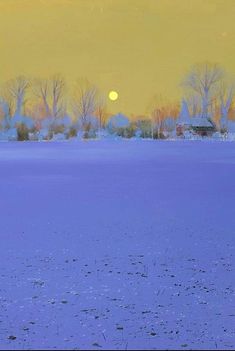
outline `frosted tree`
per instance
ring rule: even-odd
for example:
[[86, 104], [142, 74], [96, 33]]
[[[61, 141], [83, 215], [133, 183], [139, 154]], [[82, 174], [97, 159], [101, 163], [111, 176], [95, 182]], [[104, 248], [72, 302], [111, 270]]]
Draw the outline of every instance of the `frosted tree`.
[[5, 116], [9, 116], [10, 114], [10, 109], [8, 104], [5, 100], [4, 98], [0, 97], [0, 114], [3, 119]]
[[4, 129], [9, 127], [10, 123], [10, 110], [9, 106], [7, 102], [4, 98], [0, 97], [0, 115], [1, 125]]
[[96, 115], [99, 121], [99, 128], [101, 129], [105, 127], [106, 120], [107, 116], [106, 105], [104, 97], [100, 97], [97, 99], [96, 108], [95, 115]]
[[221, 83], [219, 93], [220, 107], [220, 111], [221, 117], [220, 122], [220, 126], [222, 130], [227, 130], [228, 122], [228, 116], [229, 110], [231, 107], [234, 96], [235, 90], [234, 84], [232, 83], [227, 83], [224, 81], [222, 82]]
[[89, 123], [93, 120], [96, 109], [98, 105], [98, 95], [97, 88], [86, 80], [77, 80], [76, 85], [73, 96], [72, 101], [72, 106], [75, 117], [79, 120], [80, 123], [82, 128], [86, 127]]
[[166, 103], [165, 98], [161, 97], [163, 96], [161, 95], [155, 94], [150, 101], [148, 108], [149, 114], [150, 112], [151, 128], [151, 136], [153, 139], [154, 135], [155, 134], [156, 134], [158, 138], [159, 138], [163, 129], [163, 118], [164, 120], [163, 111], [163, 105], [164, 107]]
[[162, 132], [167, 131], [172, 131], [172, 129], [174, 129], [173, 125], [175, 125], [175, 121], [179, 114], [179, 106], [178, 102], [171, 102], [169, 101], [161, 95], [155, 95], [151, 100], [149, 105], [149, 109], [151, 118], [151, 125], [152, 132], [151, 130], [152, 137], [156, 137], [159, 138], [162, 136]]
[[190, 120], [190, 113], [188, 103], [184, 98], [181, 103], [181, 107], [179, 115], [178, 122], [181, 122], [183, 124], [188, 124]]
[[55, 75], [48, 79], [37, 79], [34, 83], [34, 88], [33, 90], [36, 97], [40, 99], [44, 107], [45, 112], [47, 117], [57, 118], [63, 116], [65, 113], [65, 82], [64, 78], [59, 75]]
[[200, 97], [201, 101], [201, 112], [202, 116], [208, 118], [209, 116], [209, 107], [218, 94], [219, 83], [220, 83], [223, 77], [223, 70], [216, 64], [206, 63], [202, 63], [194, 66], [188, 74], [183, 82], [185, 87], [193, 92]]
[[49, 81], [45, 79], [46, 80], [41, 79], [37, 79], [35, 82], [34, 87], [34, 92], [35, 96], [39, 98], [39, 100], [41, 100], [43, 106], [47, 117], [51, 116], [51, 110], [49, 104]]
[[64, 114], [65, 112], [65, 104], [64, 99], [65, 87], [65, 83], [64, 79], [60, 76], [54, 76], [51, 81], [52, 99], [52, 116], [56, 118]]
[[193, 92], [187, 94], [184, 100], [187, 104], [188, 109], [190, 116], [194, 117], [195, 116], [201, 114], [202, 108], [201, 97]]
[[18, 116], [22, 115], [24, 104], [25, 106], [26, 98], [26, 94], [29, 88], [30, 84], [29, 80], [25, 77], [24, 76], [20, 76], [7, 82], [4, 89], [5, 93], [4, 94], [10, 110], [11, 110], [11, 114], [14, 116]]
[[163, 122], [164, 128], [165, 131], [168, 132], [173, 132], [175, 130], [176, 126], [176, 119], [170, 116], [168, 117], [166, 117]]

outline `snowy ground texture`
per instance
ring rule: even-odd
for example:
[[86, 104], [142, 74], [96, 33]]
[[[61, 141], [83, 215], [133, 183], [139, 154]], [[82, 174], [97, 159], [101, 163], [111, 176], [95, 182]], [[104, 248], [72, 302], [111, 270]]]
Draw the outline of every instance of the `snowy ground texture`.
[[235, 143], [188, 141], [169, 142], [147, 141], [96, 141], [69, 143], [4, 143], [0, 144], [0, 303], [0, 349], [211, 349], [233, 349], [235, 345], [235, 305], [234, 282], [235, 216]]

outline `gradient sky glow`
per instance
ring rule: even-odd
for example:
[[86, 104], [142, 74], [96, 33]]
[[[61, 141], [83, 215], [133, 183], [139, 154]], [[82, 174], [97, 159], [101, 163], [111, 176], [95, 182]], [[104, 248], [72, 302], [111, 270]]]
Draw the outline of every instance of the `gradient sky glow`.
[[[178, 98], [181, 94], [180, 81], [187, 70], [196, 62], [208, 60], [219, 63], [235, 74], [235, 0], [230, 0], [0, 0], [0, 82], [20, 74], [43, 77], [56, 73], [62, 73], [72, 87], [75, 78], [85, 77], [97, 85], [107, 97], [108, 108], [111, 112], [146, 113], [148, 104], [154, 94], [161, 94], [173, 100]], [[119, 99], [112, 103], [108, 98], [110, 89], [119, 92]]]

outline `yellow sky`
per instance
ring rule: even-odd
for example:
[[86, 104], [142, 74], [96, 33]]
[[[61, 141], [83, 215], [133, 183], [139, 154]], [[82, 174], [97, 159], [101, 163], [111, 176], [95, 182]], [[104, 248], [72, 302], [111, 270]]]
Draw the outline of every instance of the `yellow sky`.
[[235, 74], [235, 0], [0, 0], [0, 82], [20, 74], [45, 77], [54, 73], [63, 73], [71, 86], [76, 78], [85, 77], [97, 84], [107, 97], [110, 90], [117, 90], [120, 98], [114, 102], [108, 102], [108, 108], [111, 112], [144, 113], [153, 95], [158, 94], [165, 95], [172, 99], [178, 98], [181, 94], [180, 82], [184, 74], [193, 63], [207, 60], [220, 63], [229, 71]]

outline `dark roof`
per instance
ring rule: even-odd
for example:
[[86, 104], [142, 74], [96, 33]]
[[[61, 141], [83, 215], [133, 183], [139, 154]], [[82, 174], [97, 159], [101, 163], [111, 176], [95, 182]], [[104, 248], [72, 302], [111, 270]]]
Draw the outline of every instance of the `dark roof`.
[[213, 121], [211, 119], [204, 117], [193, 117], [191, 121], [191, 126], [195, 128], [201, 128], [199, 127], [207, 128], [211, 128], [215, 126]]

